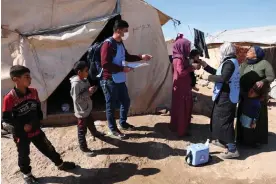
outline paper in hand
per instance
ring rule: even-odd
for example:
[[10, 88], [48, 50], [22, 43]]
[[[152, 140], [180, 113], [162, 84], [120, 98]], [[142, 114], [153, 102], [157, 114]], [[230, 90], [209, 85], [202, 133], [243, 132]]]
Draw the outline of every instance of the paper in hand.
[[134, 69], [146, 66], [149, 66], [149, 64], [147, 63], [133, 62], [131, 63], [127, 63], [126, 66]]

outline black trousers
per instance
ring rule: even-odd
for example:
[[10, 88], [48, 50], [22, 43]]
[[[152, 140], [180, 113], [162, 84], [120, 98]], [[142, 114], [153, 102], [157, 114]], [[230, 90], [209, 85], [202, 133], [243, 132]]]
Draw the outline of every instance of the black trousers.
[[236, 108], [236, 104], [232, 103], [229, 97], [229, 93], [221, 92], [221, 93], [217, 99], [214, 103], [212, 114], [210, 127], [212, 134], [212, 139], [217, 139], [223, 143], [225, 144], [234, 143], [235, 141], [234, 123]]
[[194, 87], [196, 86], [196, 77], [194, 72], [190, 72], [190, 74], [192, 82], [191, 86]]
[[59, 153], [57, 153], [55, 149], [51, 143], [47, 138], [44, 133], [40, 129], [40, 134], [31, 138], [15, 138], [15, 142], [17, 147], [18, 155], [18, 164], [20, 168], [20, 170], [23, 174], [27, 174], [31, 173], [30, 158], [29, 156], [30, 152], [30, 143], [32, 142], [38, 150], [52, 161], [57, 166], [61, 165], [64, 162], [61, 158]]
[[92, 116], [92, 115], [87, 116], [89, 117], [83, 118], [79, 118], [78, 121], [78, 139], [81, 151], [82, 150], [87, 148], [87, 144], [86, 139], [87, 130], [88, 128], [90, 132], [93, 136], [96, 131], [95, 125], [94, 124], [94, 120]]

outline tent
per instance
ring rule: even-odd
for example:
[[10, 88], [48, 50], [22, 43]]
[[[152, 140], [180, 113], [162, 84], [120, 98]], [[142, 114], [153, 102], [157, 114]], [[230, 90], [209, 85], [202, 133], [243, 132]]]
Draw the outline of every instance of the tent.
[[[226, 42], [231, 42], [235, 44], [237, 48], [238, 60], [239, 58], [240, 62], [244, 61], [245, 55], [247, 50], [253, 45], [258, 45], [262, 47], [265, 51], [266, 55], [265, 59], [269, 61], [272, 65], [276, 72], [276, 26], [268, 26], [264, 27], [260, 27], [243, 29], [221, 31], [208, 36], [207, 35], [206, 42], [208, 49], [210, 59], [203, 58], [211, 65], [216, 68], [220, 65], [220, 54], [219, 49], [220, 45]], [[209, 74], [203, 71], [198, 71], [199, 75], [202, 75], [205, 80]]]
[[[2, 96], [13, 87], [9, 77], [9, 69], [12, 65], [19, 64], [27, 66], [31, 69], [32, 81], [32, 86], [38, 89], [40, 99], [42, 103], [45, 118], [47, 114], [47, 102], [49, 97], [54, 94], [57, 89], [67, 78], [75, 62], [82, 58], [90, 45], [101, 36], [102, 41], [107, 35], [112, 33], [112, 23], [110, 21], [120, 17], [128, 22], [130, 35], [125, 44], [129, 52], [135, 54], [148, 53], [154, 56], [150, 62], [150, 66], [138, 69], [134, 72], [127, 75], [127, 85], [129, 89], [129, 94], [132, 102], [131, 105], [130, 114], [154, 113], [157, 107], [169, 107], [171, 99], [171, 87], [172, 87], [170, 66], [166, 50], [166, 46], [161, 26], [172, 18], [163, 13], [145, 2], [141, 0], [84, 0], [80, 1], [76, 0], [58, 0], [54, 1], [40, 0], [26, 0], [22, 1], [12, 0], [2, 0], [2, 33], [1, 80], [2, 84], [1, 89]], [[57, 94], [57, 99], [62, 99], [69, 95], [69, 90], [63, 93]], [[105, 29], [108, 25], [110, 29]]]
[[265, 27], [261, 27], [242, 29], [221, 31], [208, 36], [206, 39], [206, 42], [210, 56], [210, 60], [207, 60], [215, 67], [219, 65], [219, 46], [225, 42], [230, 42], [234, 43], [237, 47], [244, 48], [248, 48], [253, 45], [258, 45], [265, 49], [266, 51], [266, 56], [268, 60], [272, 63], [276, 64], [276, 55], [274, 56], [275, 52], [276, 42], [276, 26], [269, 26]]
[[174, 40], [175, 39], [167, 39], [166, 42], [168, 54], [170, 57], [172, 55], [172, 51]]

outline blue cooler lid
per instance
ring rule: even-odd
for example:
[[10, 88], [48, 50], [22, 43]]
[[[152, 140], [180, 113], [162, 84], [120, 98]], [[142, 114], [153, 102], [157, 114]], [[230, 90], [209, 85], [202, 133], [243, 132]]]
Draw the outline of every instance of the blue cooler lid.
[[209, 149], [209, 147], [204, 144], [200, 143], [196, 143], [198, 144], [193, 144], [188, 147], [189, 149], [194, 151], [198, 151], [206, 149]]

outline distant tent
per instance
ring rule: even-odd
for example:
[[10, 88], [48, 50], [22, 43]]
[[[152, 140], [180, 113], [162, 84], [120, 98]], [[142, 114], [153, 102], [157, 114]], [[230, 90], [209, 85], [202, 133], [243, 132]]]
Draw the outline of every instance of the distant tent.
[[[246, 53], [249, 48], [253, 45], [259, 45], [264, 49], [265, 53], [265, 59], [271, 63], [275, 72], [276, 72], [276, 26], [269, 26], [265, 27], [261, 27], [244, 29], [222, 31], [208, 36], [206, 39], [206, 43], [208, 47], [208, 51], [211, 59], [204, 59], [212, 66], [216, 68], [220, 65], [220, 54], [219, 49], [220, 45], [226, 42], [230, 42], [234, 43], [237, 49], [237, 53], [239, 62], [244, 62]], [[205, 80], [209, 74], [202, 70], [196, 73], [201, 75]], [[273, 88], [273, 95], [275, 96], [275, 88]]]
[[[12, 65], [19, 64], [24, 65], [30, 68], [33, 80], [32, 85], [38, 89], [39, 95], [44, 107], [44, 113], [46, 114], [47, 99], [60, 88], [64, 85], [68, 89], [68, 77], [74, 63], [84, 56], [88, 48], [96, 39], [102, 40], [112, 34], [112, 20], [121, 18], [129, 22], [130, 26], [129, 30], [130, 36], [125, 44], [129, 52], [134, 54], [147, 53], [152, 54], [154, 58], [150, 62], [150, 66], [139, 69], [127, 75], [127, 83], [131, 100], [131, 114], [137, 114], [155, 112], [156, 108], [160, 106], [169, 107], [171, 98], [171, 87], [172, 87], [170, 66], [166, 50], [166, 46], [161, 26], [172, 18], [143, 1], [139, 0], [110, 0], [106, 1], [90, 0], [55, 1], [41, 0], [28, 0], [22, 1], [11, 0], [2, 2], [2, 39], [1, 78], [2, 84], [1, 88], [2, 96], [13, 86], [9, 78], [9, 69]], [[69, 97], [69, 91], [62, 91], [57, 94], [56, 102]], [[18, 30], [21, 34], [12, 31]]]
[[219, 64], [219, 46], [225, 42], [231, 42], [241, 48], [248, 48], [253, 45], [258, 45], [262, 47], [265, 51], [266, 53], [266, 59], [271, 62], [275, 71], [276, 67], [276, 26], [268, 26], [266, 27], [262, 27], [242, 29], [232, 30], [227, 30], [216, 33], [209, 35], [206, 39], [206, 43], [208, 46], [208, 50], [211, 56], [210, 55], [210, 60], [207, 60], [214, 66], [218, 66]]

